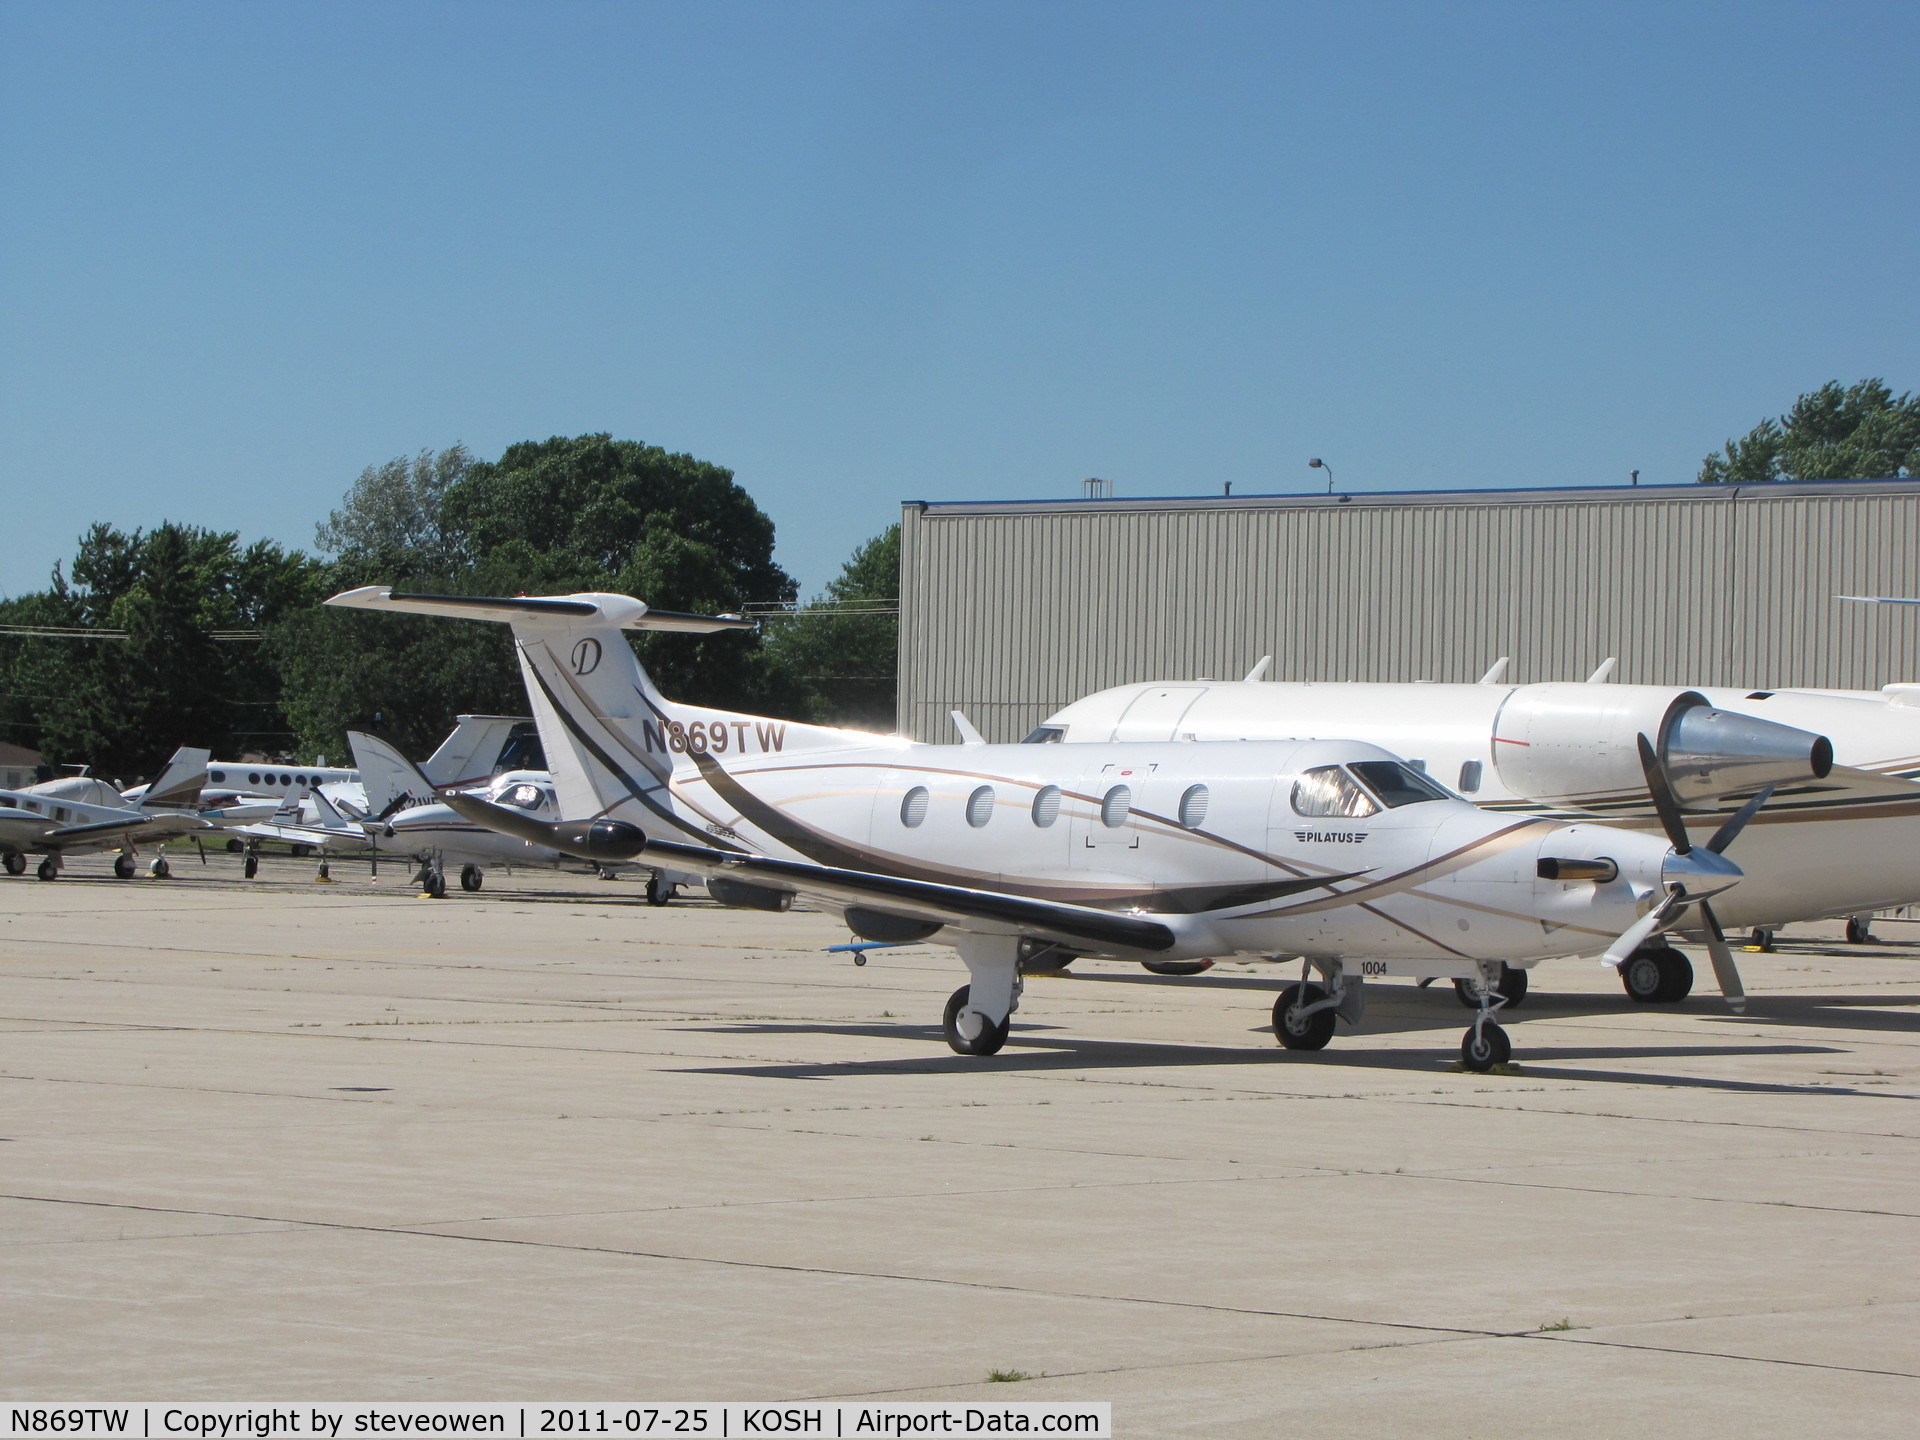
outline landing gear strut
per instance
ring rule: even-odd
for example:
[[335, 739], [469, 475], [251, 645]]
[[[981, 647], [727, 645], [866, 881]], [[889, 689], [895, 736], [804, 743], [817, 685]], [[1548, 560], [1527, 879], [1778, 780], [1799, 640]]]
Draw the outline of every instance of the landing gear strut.
[[1473, 1024], [1463, 1036], [1460, 1049], [1462, 1065], [1470, 1071], [1485, 1073], [1511, 1059], [1511, 1043], [1506, 1033], [1492, 1018], [1497, 1011], [1510, 1002], [1500, 987], [1507, 967], [1499, 961], [1480, 961], [1480, 980], [1466, 983], [1472, 987], [1479, 1009]]
[[[1505, 1008], [1516, 1008], [1521, 1004], [1528, 991], [1528, 972], [1522, 968], [1510, 966], [1503, 963], [1501, 967], [1501, 978], [1497, 988], [1503, 998]], [[1453, 983], [1458, 998], [1461, 1004], [1470, 1008], [1477, 1008], [1479, 1004], [1474, 982], [1456, 978]]]
[[972, 1056], [992, 1055], [1001, 1049], [1009, 1035], [1011, 1014], [1018, 1006], [1022, 985], [1017, 937], [968, 934], [956, 946], [968, 968], [971, 982], [953, 993], [946, 1005], [942, 1025], [948, 1044], [956, 1053]]

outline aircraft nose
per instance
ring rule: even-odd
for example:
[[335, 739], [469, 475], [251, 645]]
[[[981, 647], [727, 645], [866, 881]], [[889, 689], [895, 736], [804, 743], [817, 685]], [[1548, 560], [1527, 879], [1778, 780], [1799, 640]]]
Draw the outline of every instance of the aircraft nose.
[[1703, 898], [1720, 893], [1737, 883], [1743, 876], [1741, 869], [1723, 856], [1705, 848], [1696, 847], [1684, 856], [1670, 850], [1662, 864], [1661, 871], [1663, 884], [1682, 886], [1690, 898]]

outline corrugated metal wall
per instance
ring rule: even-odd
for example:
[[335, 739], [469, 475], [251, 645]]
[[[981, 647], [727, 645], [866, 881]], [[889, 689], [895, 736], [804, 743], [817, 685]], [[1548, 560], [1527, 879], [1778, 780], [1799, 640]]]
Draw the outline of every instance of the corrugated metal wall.
[[962, 708], [990, 739], [1016, 739], [1047, 713], [1090, 691], [1137, 680], [1240, 676], [1263, 654], [1274, 654], [1273, 679], [1472, 681], [1504, 653], [1515, 680], [1581, 679], [1608, 655], [1618, 655], [1620, 682], [1861, 688], [1920, 678], [1920, 607], [1845, 605], [1835, 593], [1920, 595], [1920, 482], [1852, 482], [1839, 484], [1329, 497], [907, 504], [902, 515], [901, 729], [921, 739], [953, 739], [947, 710]]

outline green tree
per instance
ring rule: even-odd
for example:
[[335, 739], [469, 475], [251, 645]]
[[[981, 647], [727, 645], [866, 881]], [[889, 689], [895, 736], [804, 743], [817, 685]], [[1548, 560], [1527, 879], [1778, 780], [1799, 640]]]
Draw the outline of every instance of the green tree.
[[788, 677], [798, 695], [793, 713], [815, 722], [891, 731], [897, 723], [897, 673], [900, 528], [897, 524], [857, 548], [840, 573], [804, 610], [770, 619], [768, 648], [773, 663]]
[[460, 556], [442, 524], [443, 503], [448, 490], [462, 478], [475, 462], [462, 443], [437, 452], [425, 448], [412, 458], [401, 456], [378, 466], [368, 466], [354, 482], [343, 501], [316, 530], [317, 546], [323, 554], [374, 562], [390, 572], [449, 574], [458, 567]]
[[1697, 478], [1700, 483], [1750, 483], [1767, 481], [1892, 478], [1920, 474], [1920, 398], [1908, 393], [1896, 397], [1881, 379], [1867, 379], [1847, 388], [1832, 380], [1813, 392], [1801, 396], [1786, 415], [1764, 420], [1742, 439], [1730, 439], [1723, 450], [1707, 457]]
[[308, 557], [263, 541], [242, 550], [236, 535], [165, 523], [147, 532], [96, 525], [81, 539], [69, 575], [56, 565], [50, 590], [9, 603], [7, 617], [17, 624], [126, 632], [124, 640], [11, 637], [0, 649], [0, 690], [7, 692], [9, 733], [40, 748], [57, 763], [86, 763], [102, 774], [124, 778], [152, 771], [181, 743], [228, 751], [242, 747], [281, 749], [289, 735], [278, 701], [279, 677], [258, 640], [214, 639], [214, 632], [255, 630], [271, 625], [287, 612], [311, 606], [318, 597], [318, 569]]

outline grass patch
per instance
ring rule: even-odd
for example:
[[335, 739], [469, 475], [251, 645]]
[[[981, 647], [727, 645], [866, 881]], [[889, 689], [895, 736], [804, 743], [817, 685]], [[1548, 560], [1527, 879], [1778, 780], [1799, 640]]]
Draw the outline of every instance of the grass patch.
[[1035, 1377], [1031, 1373], [1015, 1369], [994, 1369], [989, 1371], [987, 1378], [988, 1383], [1011, 1383], [1029, 1380]]
[[1545, 1324], [1538, 1327], [1538, 1333], [1559, 1332], [1571, 1331], [1575, 1328], [1571, 1323], [1570, 1318], [1563, 1316], [1558, 1322]]

